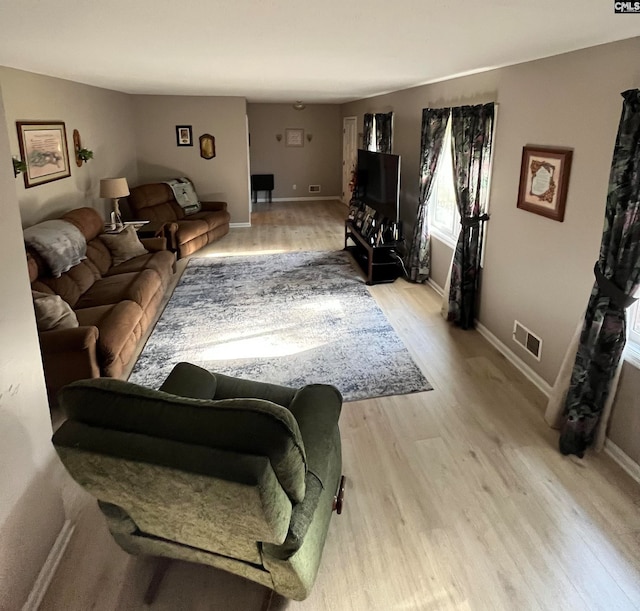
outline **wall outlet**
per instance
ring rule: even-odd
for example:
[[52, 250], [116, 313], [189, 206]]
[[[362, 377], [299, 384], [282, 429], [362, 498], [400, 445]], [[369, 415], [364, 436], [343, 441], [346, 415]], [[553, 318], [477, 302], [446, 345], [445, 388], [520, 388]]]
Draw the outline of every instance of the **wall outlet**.
[[293, 190], [296, 190], [297, 189], [297, 185], [295, 184], [293, 184]]

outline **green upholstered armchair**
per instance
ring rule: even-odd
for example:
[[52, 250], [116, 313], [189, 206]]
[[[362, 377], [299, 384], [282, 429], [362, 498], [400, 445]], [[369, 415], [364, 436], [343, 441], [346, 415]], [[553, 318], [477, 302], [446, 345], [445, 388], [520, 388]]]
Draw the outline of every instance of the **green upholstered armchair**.
[[79, 380], [63, 388], [58, 398], [68, 417], [53, 437], [54, 447], [73, 478], [97, 498], [116, 542], [131, 554], [143, 554], [207, 564], [251, 579], [286, 597], [301, 600], [309, 594], [317, 572], [332, 511], [341, 501], [341, 445], [338, 423], [343, 398], [335, 387], [321, 384], [306, 386], [298, 390], [214, 374], [188, 363], [179, 363], [158, 391], [114, 379]]

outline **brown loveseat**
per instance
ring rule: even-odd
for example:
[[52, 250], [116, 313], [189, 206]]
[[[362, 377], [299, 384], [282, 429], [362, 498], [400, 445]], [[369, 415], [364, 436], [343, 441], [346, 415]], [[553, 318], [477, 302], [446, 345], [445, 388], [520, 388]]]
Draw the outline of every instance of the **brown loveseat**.
[[230, 215], [227, 211], [227, 202], [200, 202], [202, 210], [187, 216], [184, 210], [177, 202], [170, 186], [163, 182], [140, 185], [132, 189], [128, 198], [129, 206], [134, 219], [141, 220], [149, 220], [155, 225], [164, 223], [166, 232], [171, 248], [177, 252], [178, 258], [184, 257], [198, 250], [229, 232]]
[[87, 241], [86, 258], [57, 278], [53, 277], [47, 264], [33, 248], [27, 246], [28, 266], [32, 290], [40, 293], [57, 294], [73, 309], [79, 326], [40, 331], [39, 336], [48, 393], [52, 400], [61, 387], [77, 379], [120, 376], [133, 357], [139, 341], [152, 322], [175, 270], [175, 255], [166, 249], [166, 240], [159, 237], [141, 241], [148, 252], [114, 266], [111, 252], [99, 235], [103, 233], [104, 221], [95, 209], [80, 208], [67, 213], [61, 218], [78, 228]]

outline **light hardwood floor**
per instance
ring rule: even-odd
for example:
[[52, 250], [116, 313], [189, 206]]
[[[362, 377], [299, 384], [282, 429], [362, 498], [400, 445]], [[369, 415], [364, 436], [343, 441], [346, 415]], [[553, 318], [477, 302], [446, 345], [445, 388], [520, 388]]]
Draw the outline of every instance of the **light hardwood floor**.
[[[557, 435], [543, 421], [544, 396], [475, 331], [463, 331], [447, 324], [440, 316], [440, 298], [430, 287], [399, 281], [369, 288], [435, 390], [429, 392], [345, 403], [340, 421], [347, 486], [344, 513], [332, 519], [316, 585], [310, 597], [301, 603], [276, 599], [271, 609], [358, 611], [432, 611], [449, 609], [528, 610], [640, 609], [640, 487], [605, 455], [588, 454], [583, 460], [561, 456], [557, 450]], [[66, 484], [77, 500], [78, 522], [73, 539], [40, 608], [46, 610], [143, 609], [142, 597], [152, 571], [153, 560], [128, 556], [113, 543], [94, 503], [73, 484]], [[345, 207], [337, 202], [311, 203], [257, 204], [250, 228], [238, 228], [197, 256], [297, 250], [341, 250]], [[161, 587], [153, 610], [259, 610], [264, 589], [234, 576], [202, 566], [174, 562]]]

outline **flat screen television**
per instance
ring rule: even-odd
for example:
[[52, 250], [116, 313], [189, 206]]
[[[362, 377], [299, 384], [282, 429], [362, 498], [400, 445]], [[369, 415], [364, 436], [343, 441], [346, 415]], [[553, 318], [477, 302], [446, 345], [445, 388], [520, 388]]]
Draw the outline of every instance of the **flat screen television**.
[[368, 151], [359, 148], [357, 157], [356, 188], [356, 198], [372, 208], [382, 216], [393, 222], [399, 222], [400, 157], [397, 155]]

